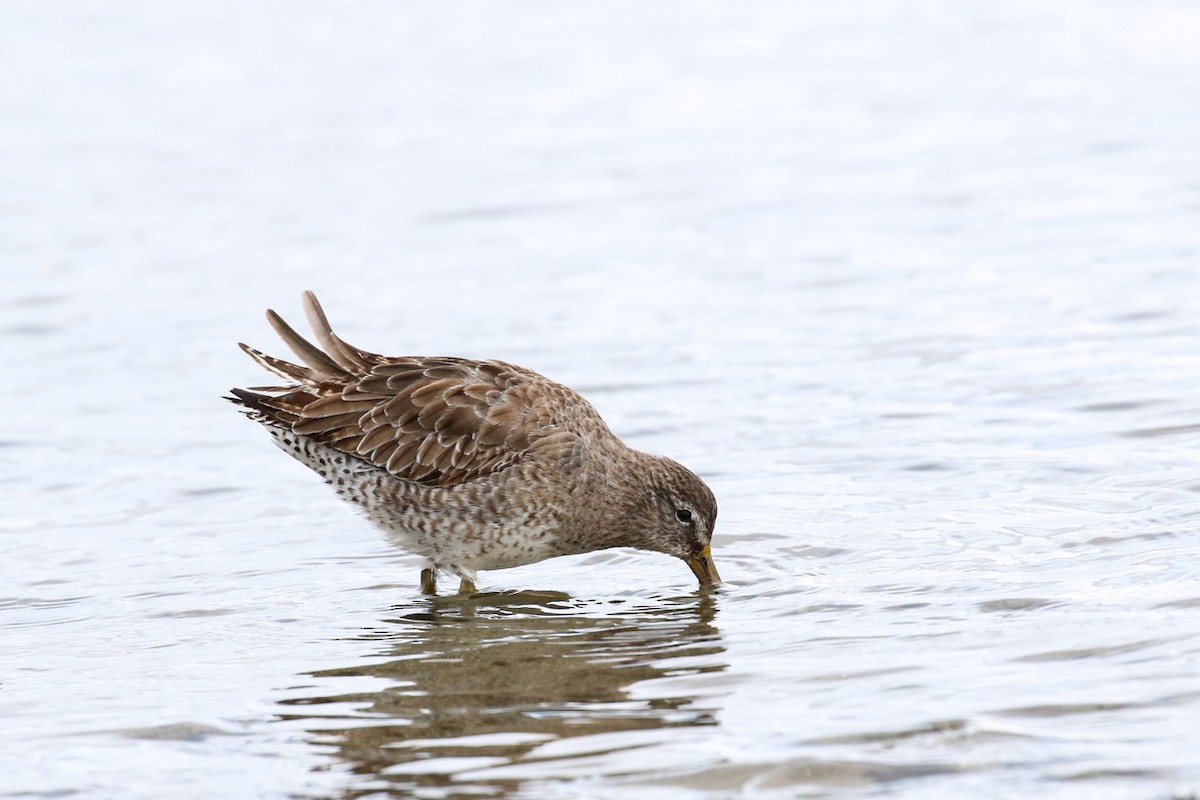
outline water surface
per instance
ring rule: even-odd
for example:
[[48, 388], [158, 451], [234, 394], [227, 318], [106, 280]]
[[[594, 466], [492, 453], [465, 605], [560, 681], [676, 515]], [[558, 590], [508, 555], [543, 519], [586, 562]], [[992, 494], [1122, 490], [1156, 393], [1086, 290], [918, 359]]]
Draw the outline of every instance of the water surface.
[[[0, 14], [0, 335], [8, 378], [0, 387], [0, 798], [904, 797], [1185, 798], [1200, 792], [1200, 404], [1200, 90], [1200, 13], [1186, 4], [1014, 3], [988, 10], [939, 1], [903, 6], [867, 1], [838, 4], [352, 4], [9, 3]], [[219, 397], [230, 386], [265, 382], [234, 342], [279, 350], [260, 314], [267, 305], [298, 319], [300, 290], [314, 288], [345, 339], [383, 353], [500, 357], [579, 388], [633, 446], [674, 456], [706, 477], [722, 506], [714, 552], [728, 588], [701, 595], [683, 564], [618, 550], [482, 575], [480, 597], [427, 599], [417, 592], [418, 560], [396, 551]]]

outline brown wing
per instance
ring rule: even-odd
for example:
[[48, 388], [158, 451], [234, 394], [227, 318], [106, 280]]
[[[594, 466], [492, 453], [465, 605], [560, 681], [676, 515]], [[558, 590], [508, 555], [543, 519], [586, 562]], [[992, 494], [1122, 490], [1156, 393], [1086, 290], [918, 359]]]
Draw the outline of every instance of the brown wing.
[[462, 483], [505, 468], [534, 455], [563, 459], [566, 465], [578, 457], [582, 430], [603, 423], [590, 405], [572, 391], [529, 370], [499, 361], [413, 357], [389, 358], [355, 348], [334, 335], [314, 295], [307, 291], [303, 297], [310, 322], [323, 351], [304, 339], [271, 310], [267, 319], [307, 367], [276, 359], [243, 344], [242, 348], [267, 370], [294, 381], [296, 385], [252, 391], [233, 389], [236, 399], [265, 422], [285, 426], [300, 434], [384, 469], [401, 479], [441, 486]]

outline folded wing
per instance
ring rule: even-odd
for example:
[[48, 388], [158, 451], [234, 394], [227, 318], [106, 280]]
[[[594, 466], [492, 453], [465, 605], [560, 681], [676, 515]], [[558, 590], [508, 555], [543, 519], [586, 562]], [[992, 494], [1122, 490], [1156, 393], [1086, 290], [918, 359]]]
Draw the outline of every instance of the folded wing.
[[448, 486], [473, 480], [532, 457], [561, 459], [566, 467], [581, 455], [581, 431], [590, 425], [603, 424], [592, 408], [572, 391], [529, 370], [499, 361], [479, 361], [447, 357], [386, 357], [349, 345], [334, 334], [314, 294], [306, 291], [303, 303], [320, 348], [303, 338], [272, 310], [267, 319], [304, 365], [287, 362], [242, 344], [241, 348], [266, 369], [291, 382], [288, 386], [233, 391], [235, 400], [263, 423], [281, 426], [374, 465], [402, 479], [431, 485]]

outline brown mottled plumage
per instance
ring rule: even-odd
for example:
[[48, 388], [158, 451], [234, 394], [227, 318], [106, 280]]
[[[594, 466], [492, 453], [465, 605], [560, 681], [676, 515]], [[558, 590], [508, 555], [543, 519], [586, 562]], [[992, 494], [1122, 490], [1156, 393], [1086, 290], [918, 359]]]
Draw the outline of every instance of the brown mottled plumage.
[[421, 587], [432, 594], [437, 569], [449, 570], [463, 578], [462, 591], [473, 590], [476, 570], [518, 566], [555, 556], [625, 546], [667, 553], [687, 561], [702, 585], [720, 582], [709, 551], [717, 509], [712, 492], [696, 475], [672, 460], [630, 449], [610, 431], [594, 408], [577, 393], [530, 370], [507, 363], [446, 357], [386, 357], [353, 347], [334, 334], [314, 294], [305, 291], [303, 303], [320, 348], [303, 338], [272, 310], [267, 319], [305, 366], [274, 358], [242, 343], [241, 348], [266, 369], [290, 382], [288, 386], [232, 390], [232, 400], [269, 431], [280, 447], [315, 471], [343, 497], [357, 504], [402, 547], [427, 558]]

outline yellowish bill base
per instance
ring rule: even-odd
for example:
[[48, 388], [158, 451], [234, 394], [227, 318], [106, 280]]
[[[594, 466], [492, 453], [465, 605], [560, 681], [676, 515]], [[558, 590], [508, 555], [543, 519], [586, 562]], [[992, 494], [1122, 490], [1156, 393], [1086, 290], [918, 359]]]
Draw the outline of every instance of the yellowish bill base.
[[698, 555], [687, 561], [689, 567], [702, 585], [717, 585], [721, 583], [721, 579], [717, 571], [711, 555], [711, 548], [706, 546]]

